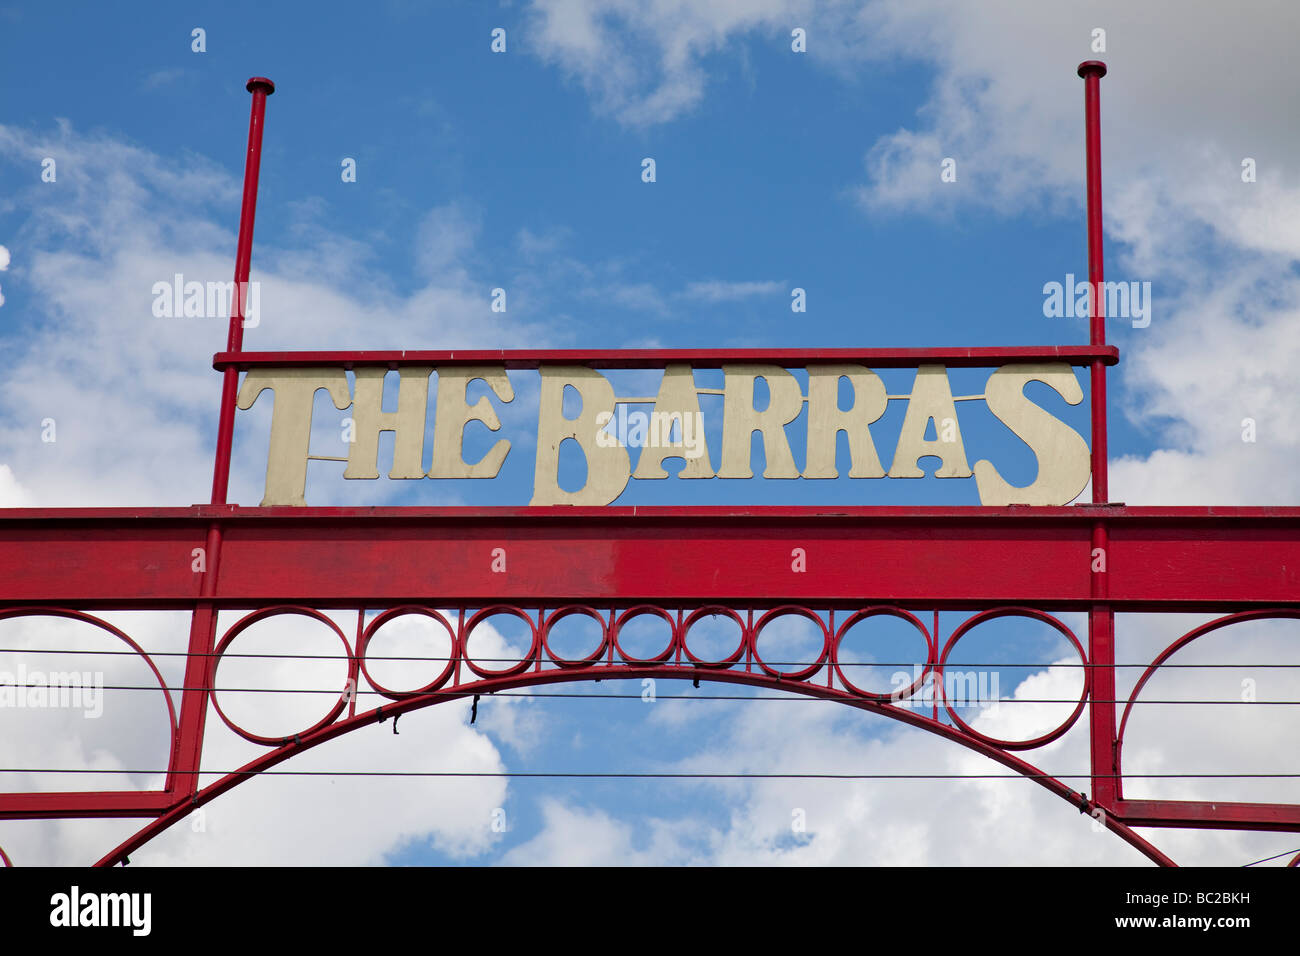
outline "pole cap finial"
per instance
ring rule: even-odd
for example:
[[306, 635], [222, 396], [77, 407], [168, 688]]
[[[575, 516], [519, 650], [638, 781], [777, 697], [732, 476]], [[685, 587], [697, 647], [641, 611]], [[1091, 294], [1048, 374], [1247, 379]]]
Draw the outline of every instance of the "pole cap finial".
[[1104, 62], [1095, 60], [1090, 60], [1080, 63], [1077, 69], [1077, 73], [1080, 77], [1085, 78], [1090, 75], [1095, 75], [1099, 77], [1105, 76], [1107, 72], [1107, 67]]
[[275, 92], [275, 85], [270, 79], [263, 77], [251, 77], [246, 84], [246, 89], [251, 93], [256, 90], [260, 89], [269, 95]]

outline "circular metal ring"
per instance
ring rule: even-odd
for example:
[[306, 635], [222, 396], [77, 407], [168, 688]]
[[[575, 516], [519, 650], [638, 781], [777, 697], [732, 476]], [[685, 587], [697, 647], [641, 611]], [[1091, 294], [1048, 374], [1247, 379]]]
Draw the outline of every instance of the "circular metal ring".
[[[541, 640], [543, 649], [551, 661], [563, 668], [579, 668], [588, 666], [600, 659], [608, 647], [609, 633], [607, 623], [600, 613], [590, 606], [582, 605], [569, 605], [553, 612], [544, 622], [541, 629]], [[554, 624], [563, 619], [576, 614], [583, 614], [595, 620], [601, 629], [601, 640], [593, 652], [582, 659], [572, 660], [564, 658], [554, 652], [549, 643], [549, 635]]]
[[60, 608], [26, 607], [16, 607], [0, 610], [0, 620], [25, 617], [45, 616], [58, 617], [84, 622], [104, 630], [121, 640], [143, 659], [154, 675], [157, 681], [168, 711], [171, 735], [174, 747], [179, 738], [179, 725], [172, 696], [167, 689], [166, 683], [156, 665], [142, 647], [117, 627], [90, 614], [76, 610]]
[[[317, 610], [300, 606], [283, 605], [260, 609], [247, 615], [230, 628], [216, 648], [211, 678], [211, 703], [226, 726], [246, 740], [265, 746], [281, 746], [330, 725], [341, 713], [355, 691], [358, 663], [345, 636], [335, 622]], [[251, 625], [268, 617], [291, 614], [312, 618], [326, 624], [338, 637], [343, 645], [348, 666], [348, 679], [339, 698], [324, 717], [308, 728], [297, 733], [274, 737], [255, 734], [244, 729], [229, 718], [220, 705], [216, 677], [223, 655], [234, 639]]]
[[[677, 646], [679, 636], [676, 621], [665, 609], [654, 605], [638, 605], [628, 609], [616, 618], [610, 630], [610, 638], [617, 653], [628, 664], [640, 665], [662, 663], [670, 658]], [[663, 651], [652, 657], [643, 659], [629, 654], [619, 644], [619, 633], [627, 621], [643, 615], [655, 615], [667, 622], [669, 629], [669, 640]]]
[[[391, 700], [400, 700], [429, 693], [441, 687], [452, 674], [457, 656], [457, 637], [454, 628], [439, 611], [416, 605], [405, 605], [386, 610], [375, 618], [364, 630], [357, 651], [360, 670], [368, 682], [377, 692]], [[372, 676], [367, 667], [366, 657], [370, 643], [380, 627], [392, 620], [406, 615], [421, 615], [434, 619], [446, 629], [450, 642], [450, 651], [444, 668], [432, 681], [419, 689], [408, 691], [397, 691], [385, 687]]]
[[[1036, 748], [1059, 738], [1074, 725], [1086, 706], [1091, 687], [1091, 676], [1084, 648], [1070, 629], [1055, 617], [1032, 608], [1020, 607], [1002, 607], [979, 613], [962, 623], [953, 633], [944, 647], [936, 673], [936, 681], [946, 711], [955, 724], [966, 734], [984, 743], [1007, 750], [1024, 750]], [[1065, 721], [1049, 732], [1033, 739], [1021, 741], [1011, 741], [989, 736], [976, 731], [958, 716], [947, 700], [943, 674], [949, 653], [962, 636], [980, 624], [993, 619], [1008, 616], [1027, 617], [1049, 624], [1066, 637], [1074, 646], [1084, 667], [1084, 680], [1079, 700], [1073, 712]]]
[[[803, 681], [815, 674], [820, 670], [828, 658], [830, 645], [830, 634], [826, 623], [811, 609], [795, 605], [785, 605], [770, 610], [764, 614], [754, 626], [750, 640], [754, 658], [766, 674], [779, 679], [795, 681]], [[797, 671], [785, 672], [770, 666], [762, 660], [758, 650], [758, 641], [764, 627], [777, 618], [788, 616], [804, 617], [818, 625], [822, 635], [822, 647], [816, 659], [812, 664]]]
[[[732, 666], [744, 655], [749, 635], [745, 624], [734, 610], [722, 606], [712, 605], [699, 608], [687, 617], [681, 629], [681, 646], [687, 657], [698, 666], [710, 668], [724, 668]], [[709, 661], [696, 657], [690, 649], [688, 640], [690, 628], [701, 618], [707, 616], [727, 616], [737, 623], [740, 630], [740, 641], [736, 649], [728, 657], [715, 661]]]
[[1290, 608], [1263, 608], [1229, 614], [1197, 626], [1166, 647], [1143, 672], [1135, 684], [1121, 716], [1116, 737], [1116, 765], [1121, 767], [1127, 724], [1139, 695], [1153, 675], [1176, 653], [1194, 641], [1220, 629], [1238, 624], [1264, 620], [1300, 620], [1300, 609]]
[[[831, 663], [840, 681], [853, 693], [877, 702], [888, 703], [910, 698], [923, 686], [926, 678], [934, 669], [933, 653], [934, 643], [926, 626], [914, 615], [902, 608], [886, 605], [878, 605], [859, 610], [845, 620], [839, 628], [831, 647]], [[896, 617], [910, 623], [922, 634], [926, 648], [926, 662], [921, 674], [915, 681], [904, 689], [882, 694], [858, 686], [847, 677], [839, 660], [840, 646], [851, 628], [861, 621], [880, 615]]]
[[[510, 605], [496, 605], [478, 610], [465, 624], [460, 641], [462, 657], [469, 669], [478, 676], [484, 679], [514, 676], [524, 672], [533, 664], [539, 649], [539, 632], [536, 624], [529, 615], [520, 608]], [[489, 617], [498, 614], [508, 614], [519, 618], [528, 624], [532, 637], [530, 646], [520, 661], [502, 669], [483, 668], [474, 662], [469, 653], [469, 639], [475, 626]]]

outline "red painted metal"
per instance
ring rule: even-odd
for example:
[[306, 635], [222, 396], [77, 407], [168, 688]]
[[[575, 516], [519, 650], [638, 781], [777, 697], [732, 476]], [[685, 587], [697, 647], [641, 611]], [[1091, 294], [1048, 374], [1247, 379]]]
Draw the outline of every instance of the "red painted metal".
[[177, 804], [177, 792], [173, 789], [163, 790], [125, 791], [52, 791], [0, 794], [0, 819], [129, 818], [156, 818]]
[[[993, 747], [1005, 750], [1025, 750], [1037, 748], [1060, 738], [1074, 726], [1088, 702], [1093, 678], [1093, 669], [1088, 666], [1083, 647], [1072, 631], [1056, 618], [1032, 608], [1020, 607], [1003, 607], [984, 611], [975, 615], [954, 630], [944, 648], [935, 668], [937, 688], [946, 712], [954, 724], [968, 735]], [[977, 731], [963, 720], [949, 702], [943, 677], [949, 654], [964, 635], [974, 627], [989, 620], [1011, 616], [1025, 617], [1043, 622], [1054, 628], [1070, 642], [1078, 653], [1082, 664], [1083, 684], [1077, 705], [1072, 713], [1057, 727], [1039, 736], [1023, 740], [1012, 740], [995, 738]]]
[[[652, 605], [644, 604], [634, 606], [624, 611], [613, 620], [610, 627], [610, 642], [612, 651], [617, 652], [620, 658], [629, 664], [656, 664], [665, 662], [671, 658], [677, 644], [679, 627], [677, 619], [665, 609]], [[628, 621], [644, 615], [655, 616], [665, 621], [669, 629], [669, 642], [662, 651], [649, 658], [639, 658], [628, 654], [618, 641], [618, 632]]]
[[261, 366], [286, 367], [386, 367], [394, 369], [412, 365], [466, 366], [471, 365], [503, 365], [506, 369], [521, 370], [557, 365], [570, 365], [610, 369], [658, 369], [670, 362], [686, 363], [699, 368], [715, 368], [727, 363], [762, 363], [794, 368], [823, 364], [855, 363], [878, 368], [912, 368], [922, 364], [940, 364], [952, 367], [992, 368], [1008, 362], [1066, 362], [1074, 366], [1113, 365], [1120, 361], [1117, 347], [1099, 346], [1039, 346], [928, 348], [736, 349], [514, 350], [225, 352], [214, 355], [213, 367], [224, 372], [229, 369], [245, 370]]
[[222, 655], [242, 632], [254, 623], [274, 616], [290, 614], [304, 616], [319, 621], [333, 631], [343, 644], [345, 659], [348, 663], [347, 678], [338, 699], [320, 720], [304, 733], [309, 733], [333, 722], [339, 717], [351, 699], [350, 688], [356, 688], [358, 672], [357, 660], [347, 639], [335, 623], [322, 613], [313, 609], [293, 606], [274, 606], [259, 610], [247, 615], [228, 630], [215, 651], [215, 660], [210, 669], [211, 681], [208, 687], [212, 706], [224, 723], [235, 733], [252, 743], [272, 746], [285, 744], [295, 738], [293, 734], [277, 737], [270, 737], [250, 732], [232, 721], [219, 704], [216, 675]]
[[[1080, 507], [942, 508], [714, 508], [245, 508], [199, 508], [0, 512], [0, 538], [14, 546], [0, 549], [0, 606], [43, 603], [82, 608], [190, 609], [200, 600], [223, 608], [256, 608], [289, 602], [319, 607], [390, 607], [437, 598], [476, 607], [500, 601], [623, 607], [652, 602], [737, 602], [758, 608], [796, 601], [852, 609], [874, 601], [926, 607], [985, 608], [1018, 603], [1052, 611], [1092, 609], [1095, 599], [1090, 546], [1097, 521], [1109, 528], [1109, 606], [1126, 611], [1228, 611], [1293, 604], [1300, 593], [1300, 508], [1110, 508]], [[220, 527], [224, 558], [207, 594], [199, 595], [190, 557], [214, 522]], [[509, 549], [510, 575], [492, 573], [490, 552], [498, 546]], [[791, 572], [790, 551], [801, 546], [809, 557], [806, 573]]]
[[[913, 698], [937, 667], [937, 643], [933, 634], [929, 633], [922, 622], [914, 615], [903, 609], [885, 605], [860, 609], [845, 619], [836, 635], [832, 652], [836, 660], [835, 675], [850, 692], [881, 703]], [[927, 649], [927, 659], [920, 675], [908, 686], [887, 694], [867, 690], [857, 685], [838, 663], [838, 654], [842, 643], [851, 628], [861, 621], [880, 615], [896, 617], [909, 622], [923, 635]], [[937, 707], [939, 695], [935, 695], [935, 700], [932, 710], [932, 719], [938, 723]], [[938, 629], [938, 615], [936, 611], [935, 618], [935, 635]]]
[[[600, 659], [609, 649], [609, 626], [602, 615], [594, 608], [584, 605], [572, 605], [556, 610], [545, 616], [539, 630], [543, 649], [547, 657], [561, 667], [574, 668], [590, 666]], [[586, 616], [596, 621], [601, 628], [602, 639], [596, 648], [583, 658], [574, 660], [567, 659], [555, 653], [549, 642], [550, 634], [555, 624], [569, 616]]]
[[[245, 296], [249, 278], [266, 100], [275, 88], [270, 79], [255, 76], [245, 85], [252, 95], [243, 191], [234, 280], [236, 293], [232, 298], [232, 312], [228, 329], [227, 354], [238, 354], [242, 348]], [[220, 504], [226, 501], [233, 437], [233, 427], [238, 386], [237, 372], [231, 368], [223, 371], [223, 382], [211, 503]]]
[[[375, 634], [383, 625], [396, 618], [408, 615], [426, 616], [440, 623], [454, 643], [456, 631], [440, 612], [417, 605], [404, 605], [387, 610], [379, 615], [361, 631], [356, 652], [359, 659], [361, 673], [373, 689], [392, 700], [399, 700], [435, 691], [444, 685], [453, 672], [456, 660], [454, 655], [449, 653], [443, 669], [431, 682], [416, 690], [404, 692], [389, 689], [380, 684], [365, 666], [369, 644]], [[355, 715], [355, 695], [352, 696], [349, 716]], [[359, 626], [364, 622], [364, 610], [358, 613]]]
[[[1105, 64], [1099, 61], [1086, 61], [1079, 65], [1077, 72], [1085, 80], [1085, 107], [1087, 224], [1090, 295], [1090, 347], [1097, 349], [1105, 347], [1104, 296], [1098, 293], [1104, 288], [1104, 233], [1102, 211], [1100, 120], [1100, 80], [1107, 72]], [[1095, 360], [1091, 364], [1092, 462], [1093, 501], [1098, 504], [1108, 501], [1105, 373], [1104, 364]]]
[[[212, 678], [212, 658], [218, 614], [212, 601], [200, 601], [193, 606], [179, 733], [176, 739], [175, 758], [168, 776], [168, 790], [178, 789], [199, 766]], [[228, 331], [227, 352], [238, 353], [242, 347], [244, 313], [250, 269], [266, 99], [276, 87], [265, 77], [252, 77], [245, 86], [252, 96], [235, 269], [235, 291]], [[214, 506], [226, 503], [239, 375], [235, 369], [225, 369], [223, 375], [211, 501]], [[214, 592], [221, 560], [222, 540], [220, 524], [212, 522], [208, 527], [201, 553], [205, 569], [199, 576], [201, 596], [210, 598]]]
[[[411, 710], [500, 690], [572, 681], [653, 678], [720, 681], [832, 700], [929, 731], [1028, 777], [1087, 813], [1162, 866], [1173, 862], [1131, 829], [1136, 825], [1300, 831], [1300, 805], [1123, 799], [1120, 749], [1129, 713], [1150, 676], [1189, 641], [1240, 620], [1300, 617], [1300, 508], [1133, 508], [1108, 503], [1105, 369], [1120, 359], [1104, 331], [1099, 84], [1105, 65], [1084, 62], [1089, 272], [1092, 288], [1089, 345], [996, 348], [242, 352], [243, 299], [235, 296], [226, 350], [213, 358], [223, 382], [211, 504], [182, 508], [0, 510], [0, 618], [47, 613], [98, 622], [143, 655], [131, 638], [86, 613], [90, 609], [186, 609], [193, 613], [179, 718], [168, 699], [172, 741], [164, 790], [0, 794], [0, 818], [145, 817], [152, 821], [99, 862], [111, 865], [228, 789], [318, 744]], [[558, 364], [610, 369], [661, 368], [672, 361], [713, 368], [732, 361], [793, 367], [850, 362], [873, 367], [983, 367], [1060, 360], [1090, 370], [1093, 503], [1068, 507], [247, 508], [226, 504], [238, 375], [254, 367], [485, 365], [527, 370]], [[1013, 614], [1042, 620], [1064, 633], [1085, 662], [1081, 702], [1064, 724], [1029, 741], [999, 740], [973, 730], [945, 697], [942, 678], [947, 655], [964, 634], [985, 620]], [[324, 621], [342, 640], [349, 683], [324, 717], [295, 735], [257, 735], [228, 720], [213, 692], [218, 662], [246, 626], [287, 612]], [[858, 687], [840, 660], [841, 643], [854, 624], [880, 614], [908, 620], [925, 638], [923, 670], [910, 686], [885, 694]], [[413, 692], [391, 690], [374, 681], [365, 661], [375, 635], [385, 622], [410, 614], [431, 617], [446, 628], [452, 651], [434, 680]], [[1134, 690], [1115, 732], [1115, 610], [1144, 612], [1209, 611], [1227, 615], [1183, 635], [1149, 665]], [[1091, 798], [1014, 755], [1061, 738], [1086, 708], [1089, 714]], [[242, 291], [249, 277], [265, 98], [275, 87], [254, 77], [235, 279]], [[229, 728], [269, 752], [204, 788], [198, 786], [209, 699]], [[757, 650], [762, 629], [786, 614], [804, 617], [822, 627], [822, 649], [811, 662], [764, 661]], [[529, 649], [515, 662], [474, 660], [469, 644], [474, 626], [498, 613], [525, 620], [532, 633]], [[572, 660], [556, 655], [548, 637], [555, 624], [574, 614], [596, 620], [602, 637], [589, 653]], [[690, 647], [691, 625], [720, 614], [739, 627], [739, 644], [720, 659], [701, 659]], [[618, 639], [628, 620], [649, 615], [667, 623], [669, 644], [647, 660], [628, 655]], [[1088, 613], [1088, 652], [1053, 613]], [[357, 611], [354, 642], [319, 611], [325, 607]], [[939, 609], [972, 613], [941, 645]], [[218, 609], [250, 610], [215, 643]], [[357, 707], [358, 679], [387, 702], [370, 710]], [[510, 575], [491, 573], [492, 548], [509, 550]], [[805, 549], [807, 570], [791, 572], [790, 548]], [[913, 700], [931, 679], [939, 686], [933, 703]], [[913, 612], [932, 611], [932, 630]], [[454, 622], [436, 608], [456, 607]], [[383, 611], [368, 626], [366, 609]]]
[[[795, 681], [807, 680], [823, 668], [824, 662], [833, 654], [831, 632], [819, 616], [810, 609], [796, 605], [784, 605], [767, 612], [760, 617], [757, 623], [752, 626], [752, 650], [754, 662], [758, 664], [762, 671], [770, 676]], [[758, 639], [764, 628], [774, 621], [787, 616], [801, 617], [815, 624], [822, 634], [822, 647], [816, 658], [805, 667], [792, 671], [783, 670], [764, 661], [758, 650]]]
[[169, 716], [169, 729], [174, 737], [177, 730], [178, 723], [174, 704], [164, 679], [153, 660], [140, 645], [115, 626], [93, 615], [67, 608], [41, 606], [27, 607], [0, 608], [0, 620], [28, 617], [61, 617], [89, 624], [112, 635], [124, 643], [140, 657], [150, 669], [157, 682]]
[[1229, 614], [1192, 629], [1166, 647], [1143, 672], [1135, 685], [1125, 706], [1114, 743], [1115, 763], [1117, 771], [1121, 764], [1125, 730], [1133, 708], [1141, 692], [1156, 671], [1176, 653], [1194, 641], [1212, 632], [1237, 624], [1262, 620], [1300, 620], [1300, 607], [1253, 610]]
[[1122, 799], [1115, 802], [1115, 813], [1131, 826], [1176, 827], [1285, 832], [1300, 832], [1300, 806], [1293, 804], [1271, 804], [1213, 801], [1142, 800]]
[[[1089, 711], [1090, 744], [1094, 796], [1107, 807], [1117, 798], [1119, 782], [1115, 737], [1114, 694], [1114, 620], [1112, 604], [1106, 603], [1108, 593], [1110, 546], [1107, 524], [1099, 520], [1093, 527], [1091, 547], [1093, 605], [1089, 611], [1089, 655], [1094, 665], [1094, 700]], [[1102, 201], [1100, 114], [1100, 79], [1107, 74], [1106, 65], [1099, 61], [1084, 61], [1077, 70], [1085, 85], [1086, 208], [1090, 296], [1089, 344], [1096, 349], [1105, 348], [1104, 239]], [[1099, 505], [1108, 502], [1108, 449], [1105, 363], [1096, 359], [1090, 363], [1090, 384], [1092, 500]]]
[[[556, 666], [550, 670], [527, 671], [531, 658], [525, 655], [521, 672], [457, 684], [439, 693], [410, 697], [301, 734], [298, 738], [264, 754], [200, 790], [190, 793], [99, 861], [99, 865], [115, 865], [158, 834], [234, 786], [303, 752], [348, 732], [442, 702], [518, 688], [581, 680], [641, 679], [645, 678], [714, 681], [785, 691], [841, 703], [919, 727], [983, 755], [1024, 776], [1088, 813], [1095, 807], [1086, 797], [1014, 754], [988, 744], [916, 711], [813, 683], [769, 676], [759, 672], [680, 664], [645, 665], [608, 663], [577, 669]], [[1173, 861], [1135, 832], [1120, 818], [1108, 813], [1101, 817], [1106, 827], [1159, 864], [1172, 867]], [[453, 655], [459, 660], [467, 660], [467, 622], [461, 629]], [[747, 656], [753, 655], [753, 629], [743, 628], [742, 651]], [[684, 650], [684, 632], [673, 638], [678, 651]]]

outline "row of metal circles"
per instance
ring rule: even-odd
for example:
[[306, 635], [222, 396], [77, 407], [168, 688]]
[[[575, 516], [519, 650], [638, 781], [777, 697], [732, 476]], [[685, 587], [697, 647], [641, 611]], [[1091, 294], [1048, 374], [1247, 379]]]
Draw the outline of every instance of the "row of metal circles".
[[[718, 604], [699, 608], [681, 620], [660, 605], [634, 606], [608, 618], [590, 605], [568, 605], [544, 615], [540, 624], [526, 611], [514, 605], [494, 605], [477, 610], [459, 630], [439, 610], [419, 605], [404, 605], [381, 612], [363, 629], [356, 654], [338, 625], [321, 612], [304, 606], [276, 606], [253, 611], [230, 628], [216, 649], [217, 664], [236, 638], [253, 623], [278, 615], [300, 615], [318, 620], [331, 629], [342, 643], [348, 666], [347, 683], [332, 707], [319, 721], [297, 734], [273, 737], [255, 734], [234, 722], [221, 708], [213, 671], [212, 704], [225, 724], [245, 740], [268, 746], [281, 746], [334, 723], [348, 704], [361, 674], [378, 694], [396, 702], [433, 693], [445, 685], [461, 663], [482, 680], [514, 678], [537, 666], [539, 660], [569, 670], [598, 667], [605, 662], [611, 667], [693, 666], [701, 671], [729, 670], [749, 657], [762, 670], [753, 683], [803, 682], [829, 666], [852, 697], [880, 703], [897, 703], [914, 695], [932, 673], [941, 705], [957, 727], [973, 738], [1004, 749], [1032, 749], [1059, 738], [1078, 720], [1089, 696], [1091, 682], [1084, 649], [1072, 631], [1052, 615], [1027, 607], [996, 608], [973, 615], [954, 631], [936, 660], [936, 643], [923, 622], [905, 609], [888, 605], [868, 606], [849, 615], [833, 632], [812, 608], [788, 604], [766, 611], [750, 626], [735, 610]], [[981, 622], [1008, 616], [1028, 617], [1049, 624], [1070, 641], [1084, 666], [1083, 690], [1070, 717], [1049, 732], [1029, 740], [1005, 740], [981, 734], [962, 719], [947, 700], [942, 673], [951, 652], [962, 637]], [[858, 687], [846, 673], [839, 659], [840, 647], [851, 627], [877, 615], [902, 619], [917, 629], [927, 647], [926, 662], [919, 676], [907, 687], [885, 694]], [[445, 629], [452, 648], [440, 673], [424, 686], [403, 692], [384, 686], [371, 673], [366, 664], [367, 648], [384, 624], [408, 614], [429, 617]], [[769, 623], [784, 616], [802, 617], [814, 623], [821, 631], [821, 649], [813, 661], [794, 671], [783, 671], [764, 661], [758, 650], [758, 637]], [[503, 613], [525, 622], [531, 637], [527, 651], [506, 667], [488, 668], [471, 658], [468, 644], [478, 623]], [[728, 617], [739, 629], [740, 639], [735, 649], [720, 659], [701, 658], [692, 651], [686, 639], [691, 627], [705, 617]], [[556, 624], [573, 615], [587, 616], [599, 625], [602, 637], [597, 647], [585, 657], [569, 660], [551, 648], [550, 635]], [[633, 656], [620, 644], [619, 635], [628, 622], [640, 616], [654, 616], [667, 624], [671, 638], [663, 649], [649, 658]]]

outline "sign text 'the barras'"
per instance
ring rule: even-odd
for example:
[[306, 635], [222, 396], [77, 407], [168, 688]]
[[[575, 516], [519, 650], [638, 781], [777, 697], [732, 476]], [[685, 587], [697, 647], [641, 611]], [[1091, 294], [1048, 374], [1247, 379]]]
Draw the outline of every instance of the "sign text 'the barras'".
[[[982, 505], [1064, 505], [1084, 489], [1090, 474], [1089, 450], [1081, 435], [1024, 395], [1028, 382], [1043, 382], [1074, 406], [1084, 397], [1072, 368], [1064, 363], [1018, 363], [1001, 366], [989, 376], [983, 397], [991, 412], [1035, 452], [1038, 476], [1023, 488], [1007, 483], [988, 459], [969, 466], [946, 369], [941, 365], [919, 365], [891, 465], [884, 469], [868, 428], [883, 416], [890, 398], [879, 375], [862, 365], [846, 364], [809, 365], [807, 396], [794, 374], [775, 364], [723, 364], [724, 388], [699, 388], [689, 364], [666, 365], [651, 420], [672, 423], [673, 439], [645, 444], [634, 471], [626, 444], [611, 438], [609, 427], [622, 400], [604, 374], [583, 366], [542, 365], [533, 505], [607, 505], [619, 497], [630, 479], [664, 479], [666, 458], [685, 459], [678, 479], [749, 478], [752, 434], [759, 431], [767, 461], [763, 478], [836, 479], [836, 442], [841, 430], [848, 436], [852, 478], [922, 478], [918, 460], [929, 455], [941, 459], [935, 478], [975, 478]], [[238, 396], [238, 408], [250, 409], [266, 388], [275, 392], [264, 505], [303, 505], [308, 460], [346, 460], [345, 479], [377, 479], [379, 432], [394, 431], [393, 479], [496, 478], [512, 445], [502, 438], [474, 464], [463, 460], [464, 426], [477, 420], [495, 433], [502, 425], [487, 395], [468, 405], [467, 388], [473, 380], [482, 380], [501, 403], [515, 400], [504, 366], [405, 366], [400, 368], [397, 411], [381, 410], [386, 367], [356, 368], [354, 394], [343, 367], [256, 367], [247, 372]], [[347, 459], [310, 454], [313, 401], [318, 389], [325, 389], [338, 410], [353, 409]], [[698, 395], [723, 395], [722, 450], [716, 472], [704, 443]], [[573, 438], [587, 460], [587, 483], [573, 492], [559, 484], [560, 446]], [[808, 407], [805, 466], [797, 469], [785, 428], [801, 414]], [[430, 375], [438, 373], [432, 457], [427, 472], [423, 463]], [[582, 409], [575, 419], [562, 414], [566, 387], [577, 390]], [[770, 397], [764, 410], [755, 409], [755, 382], [764, 379]], [[838, 407], [840, 379], [850, 382], [854, 401], [848, 409]], [[925, 437], [931, 420], [938, 425], [934, 439]]]

